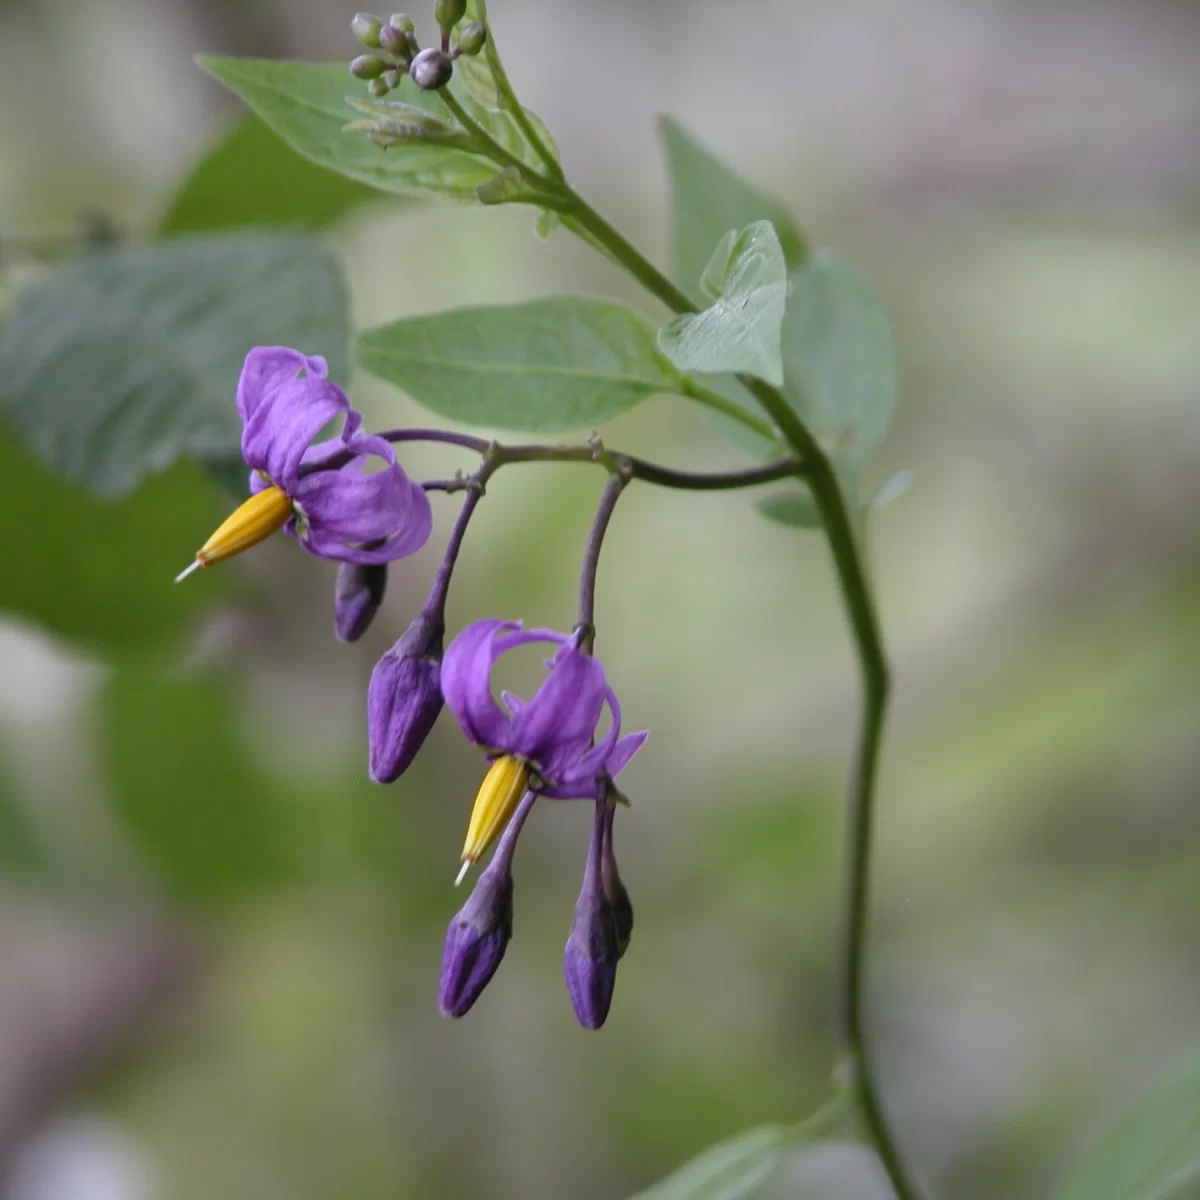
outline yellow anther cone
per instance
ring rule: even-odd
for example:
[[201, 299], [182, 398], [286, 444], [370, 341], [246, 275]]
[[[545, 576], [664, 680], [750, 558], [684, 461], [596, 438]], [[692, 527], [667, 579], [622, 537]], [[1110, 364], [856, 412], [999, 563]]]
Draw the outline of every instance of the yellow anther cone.
[[519, 759], [507, 755], [496, 759], [482, 782], [473, 808], [461, 857], [464, 864], [469, 864], [478, 860], [505, 827], [519, 803], [528, 783], [530, 772], [528, 765]]
[[252, 496], [224, 521], [197, 553], [195, 562], [177, 577], [177, 582], [197, 568], [227, 559], [261, 542], [282, 527], [293, 514], [292, 502], [283, 490], [275, 486], [271, 486]]

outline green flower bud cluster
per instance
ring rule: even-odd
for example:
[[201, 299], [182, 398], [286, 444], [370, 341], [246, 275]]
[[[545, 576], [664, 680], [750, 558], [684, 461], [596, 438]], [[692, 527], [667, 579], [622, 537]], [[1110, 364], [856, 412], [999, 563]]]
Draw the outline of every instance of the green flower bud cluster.
[[351, 21], [351, 31], [362, 46], [376, 52], [358, 56], [350, 64], [350, 73], [356, 78], [369, 82], [368, 90], [373, 97], [380, 98], [399, 85], [421, 53], [412, 19], [403, 13], [393, 14], [386, 22], [372, 14], [358, 12]]

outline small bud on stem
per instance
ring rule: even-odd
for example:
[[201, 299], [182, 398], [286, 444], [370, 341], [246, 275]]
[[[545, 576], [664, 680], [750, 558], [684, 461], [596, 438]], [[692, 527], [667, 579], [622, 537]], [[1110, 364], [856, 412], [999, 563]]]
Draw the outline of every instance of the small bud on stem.
[[436, 90], [442, 88], [452, 78], [453, 66], [449, 55], [438, 49], [429, 48], [420, 52], [410, 63], [410, 73], [414, 82], [423, 90]]
[[370, 48], [380, 48], [380, 35], [383, 23], [379, 17], [366, 13], [357, 13], [351, 20], [351, 30], [356, 39], [364, 46]]

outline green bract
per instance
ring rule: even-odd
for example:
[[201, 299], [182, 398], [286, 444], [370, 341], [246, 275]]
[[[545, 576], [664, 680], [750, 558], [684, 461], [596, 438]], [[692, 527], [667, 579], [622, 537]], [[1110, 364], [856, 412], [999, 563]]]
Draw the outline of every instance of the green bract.
[[781, 335], [787, 292], [786, 268], [781, 245], [769, 221], [759, 221], [739, 233], [731, 229], [718, 245], [700, 278], [701, 291], [714, 302], [700, 313], [678, 316], [659, 331], [659, 347], [679, 370], [713, 373], [744, 372], [757, 375], [778, 386], [783, 382]]

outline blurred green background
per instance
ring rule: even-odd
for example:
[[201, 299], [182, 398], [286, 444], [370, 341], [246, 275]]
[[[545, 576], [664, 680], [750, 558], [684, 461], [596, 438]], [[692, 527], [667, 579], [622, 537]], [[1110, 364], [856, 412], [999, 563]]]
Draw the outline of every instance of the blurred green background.
[[[386, 790], [367, 780], [364, 699], [369, 671], [421, 602], [456, 504], [442, 498], [431, 545], [393, 571], [387, 605], [363, 643], [345, 648], [332, 638], [332, 569], [281, 538], [178, 589], [170, 582], [230, 503], [198, 470], [178, 467], [117, 504], [96, 500], [46, 472], [0, 428], [0, 1158], [7, 1198], [621, 1197], [740, 1128], [813, 1110], [830, 1091], [844, 779], [855, 724], [856, 673], [821, 537], [768, 525], [744, 498], [631, 491], [617, 510], [600, 575], [599, 646], [631, 727], [654, 732], [625, 782], [636, 806], [618, 820], [617, 847], [638, 920], [608, 1025], [597, 1035], [575, 1027], [560, 970], [591, 819], [581, 806], [544, 806], [518, 853], [516, 936], [499, 977], [463, 1022], [443, 1021], [435, 1004], [442, 932], [464, 897], [450, 886], [482, 761], [445, 716], [412, 772]], [[788, 204], [816, 242], [835, 245], [876, 284], [894, 320], [905, 375], [901, 413], [867, 484], [913, 466], [913, 491], [872, 519], [872, 557], [899, 688], [882, 771], [869, 1005], [884, 1098], [916, 1173], [938, 1198], [1036, 1197], [1200, 1031], [1200, 516], [1200, 8], [1179, 2], [651, 2], [493, 0], [491, 15], [521, 97], [550, 121], [572, 180], [600, 209], [662, 262], [666, 188], [653, 117], [669, 110], [727, 161]], [[95, 0], [87, 4], [0, 4], [0, 297], [43, 272], [86, 214], [106, 213], [134, 239], [150, 237], [182, 173], [241, 112], [190, 60], [197, 50], [327, 60], [353, 56], [347, 11], [324, 0]], [[446, 307], [588, 290], [655, 306], [568, 234], [538, 242], [528, 211], [445, 209], [380, 197], [354, 208], [329, 231], [349, 278], [358, 327]], [[568, 627], [596, 473], [538, 465], [501, 474], [472, 527], [450, 601], [451, 626], [491, 614]], [[741, 461], [698, 410], [663, 399], [608, 426], [609, 444], [680, 465], [730, 467]], [[771, 1183], [770, 1196], [884, 1196], [872, 1168], [843, 1147], [800, 1158]], [[371, 425], [428, 421], [409, 399], [362, 376], [351, 390]], [[416, 476], [443, 475], [462, 459], [414, 448], [404, 462]], [[290, 187], [328, 186], [282, 172], [261, 190], [264, 222]]]

